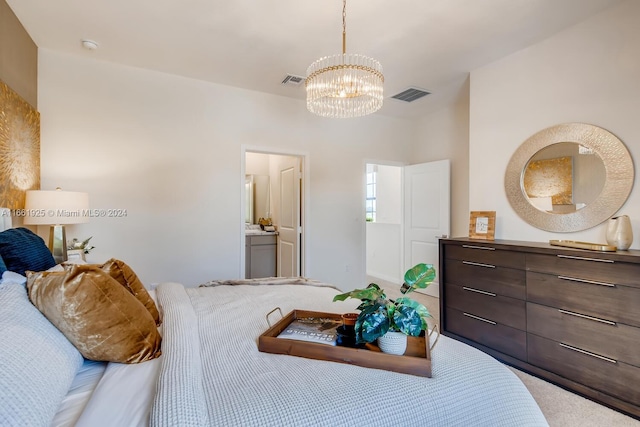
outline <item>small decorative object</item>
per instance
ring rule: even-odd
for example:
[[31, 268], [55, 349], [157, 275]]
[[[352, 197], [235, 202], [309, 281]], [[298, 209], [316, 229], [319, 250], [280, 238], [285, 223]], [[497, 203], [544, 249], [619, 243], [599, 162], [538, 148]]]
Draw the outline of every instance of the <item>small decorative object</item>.
[[617, 249], [615, 245], [605, 245], [596, 243], [576, 241], [566, 240], [550, 240], [549, 243], [554, 246], [558, 246], [589, 250], [605, 252], [615, 252]]
[[389, 354], [402, 355], [405, 353], [407, 345], [407, 335], [401, 332], [397, 331], [389, 331], [377, 339], [378, 345], [381, 350], [382, 351]]
[[274, 232], [275, 231], [275, 227], [273, 225], [272, 220], [269, 216], [269, 218], [259, 218], [258, 222], [261, 229], [264, 231]]
[[613, 217], [608, 221], [606, 233], [606, 239], [608, 244], [616, 246], [618, 250], [628, 250], [632, 243], [633, 239], [632, 229], [630, 219], [628, 215], [621, 215], [623, 216]]
[[[343, 301], [349, 298], [355, 298], [363, 301], [358, 307], [359, 312], [354, 326], [355, 330], [356, 344], [369, 343], [374, 342], [389, 332], [401, 332], [405, 337], [405, 341], [407, 335], [418, 336], [428, 328], [426, 319], [431, 316], [426, 307], [411, 298], [402, 297], [395, 300], [388, 299], [383, 290], [376, 283], [371, 283], [367, 288], [355, 290], [335, 296], [333, 301]], [[436, 273], [433, 265], [421, 263], [408, 270], [405, 274], [401, 292], [407, 294], [417, 289], [425, 289], [435, 278]], [[389, 347], [378, 342], [382, 351]]]
[[345, 313], [343, 314], [342, 315], [343, 325], [347, 327], [351, 326], [352, 328], [355, 324], [358, 316], [358, 313]]
[[470, 211], [469, 238], [475, 239], [494, 240], [495, 234], [496, 211]]
[[80, 260], [85, 261], [86, 261], [85, 254], [83, 250], [81, 249], [68, 249], [67, 252], [67, 261], [71, 263], [74, 263]]
[[69, 250], [78, 250], [82, 251], [82, 254], [86, 254], [90, 253], [91, 250], [95, 248], [95, 247], [89, 244], [90, 239], [91, 241], [92, 236], [80, 242], [77, 238], [73, 238], [67, 248], [69, 252]]
[[337, 345], [342, 346], [352, 347], [356, 347], [355, 328], [355, 324], [359, 313], [345, 313], [341, 315], [343, 325], [337, 328], [338, 337], [337, 340]]
[[261, 218], [263, 217], [259, 218], [258, 222], [260, 226], [269, 226], [273, 225], [272, 223], [272, 219], [270, 218]]

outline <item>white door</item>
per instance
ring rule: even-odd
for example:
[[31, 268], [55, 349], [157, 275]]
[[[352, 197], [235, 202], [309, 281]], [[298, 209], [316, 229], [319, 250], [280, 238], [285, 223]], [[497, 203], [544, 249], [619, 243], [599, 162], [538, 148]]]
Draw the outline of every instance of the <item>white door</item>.
[[439, 259], [439, 237], [444, 236], [448, 237], [450, 233], [450, 160], [444, 160], [428, 163], [406, 166], [404, 172], [404, 272], [418, 263], [432, 264], [436, 269], [436, 278], [430, 286], [422, 292], [437, 297], [439, 296], [439, 273], [438, 269]]
[[298, 277], [300, 274], [300, 238], [301, 232], [300, 211], [300, 187], [301, 175], [300, 158], [288, 156], [281, 161], [279, 168], [279, 184], [280, 199], [278, 252], [277, 263], [277, 275], [280, 277]]

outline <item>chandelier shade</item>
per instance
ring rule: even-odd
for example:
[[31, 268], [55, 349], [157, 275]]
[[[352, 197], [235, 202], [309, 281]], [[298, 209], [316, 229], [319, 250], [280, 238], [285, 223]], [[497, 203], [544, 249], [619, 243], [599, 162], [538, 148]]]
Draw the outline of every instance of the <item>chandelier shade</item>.
[[314, 62], [308, 67], [305, 85], [307, 93], [307, 107], [309, 111], [322, 117], [339, 118], [347, 118], [364, 116], [375, 112], [381, 108], [383, 103], [383, 88], [384, 78], [381, 65], [377, 60], [363, 55], [346, 53], [346, 0], [343, 0], [343, 50], [342, 54], [323, 57]]

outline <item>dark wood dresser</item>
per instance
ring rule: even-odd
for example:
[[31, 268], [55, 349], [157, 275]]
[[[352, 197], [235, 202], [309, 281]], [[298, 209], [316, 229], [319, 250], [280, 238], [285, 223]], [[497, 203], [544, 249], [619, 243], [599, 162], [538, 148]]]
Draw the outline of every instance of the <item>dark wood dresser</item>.
[[543, 243], [498, 240], [486, 241], [462, 238], [440, 240], [440, 323], [444, 334], [476, 347], [509, 364], [640, 419], [640, 251], [598, 252], [558, 247]]

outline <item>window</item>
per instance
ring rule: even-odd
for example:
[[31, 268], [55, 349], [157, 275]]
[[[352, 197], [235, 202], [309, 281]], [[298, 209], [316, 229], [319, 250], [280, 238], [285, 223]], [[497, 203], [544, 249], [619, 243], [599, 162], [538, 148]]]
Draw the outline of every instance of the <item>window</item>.
[[376, 188], [377, 172], [373, 169], [374, 165], [367, 165], [366, 182], [366, 222], [376, 222]]

